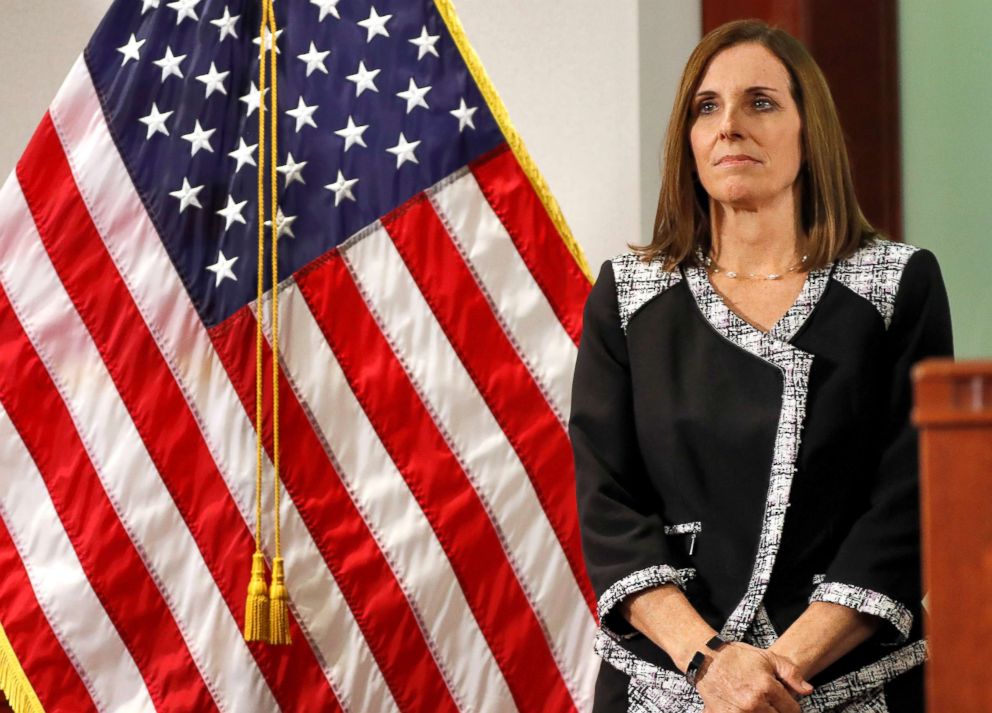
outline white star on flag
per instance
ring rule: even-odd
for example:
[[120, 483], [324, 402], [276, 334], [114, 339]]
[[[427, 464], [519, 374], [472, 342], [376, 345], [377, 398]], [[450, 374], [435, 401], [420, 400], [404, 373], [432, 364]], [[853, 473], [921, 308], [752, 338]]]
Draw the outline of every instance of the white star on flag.
[[182, 136], [183, 139], [191, 142], [191, 156], [195, 155], [201, 149], [205, 149], [209, 152], [214, 153], [209, 140], [216, 129], [205, 130], [200, 126], [200, 122], [196, 119], [194, 131]]
[[223, 82], [230, 73], [229, 71], [219, 72], [216, 68], [214, 62], [211, 62], [210, 68], [207, 73], [197, 76], [196, 79], [204, 83], [206, 87], [206, 97], [209, 97], [215, 91], [219, 91], [222, 95], [227, 95]]
[[298, 133], [304, 126], [308, 125], [316, 128], [317, 126], [313, 118], [314, 113], [318, 107], [318, 105], [307, 106], [301, 96], [298, 100], [298, 105], [295, 109], [287, 110], [286, 113], [296, 119], [296, 132]]
[[184, 19], [189, 18], [197, 22], [199, 19], [194, 8], [200, 0], [176, 0], [166, 5], [170, 8], [176, 10], [178, 14], [176, 24], [179, 25]]
[[186, 58], [186, 54], [177, 56], [173, 55], [171, 48], [167, 47], [165, 56], [160, 59], [153, 62], [154, 64], [162, 69], [161, 80], [163, 83], [169, 76], [174, 75], [181, 79], [185, 77], [179, 67], [180, 63]]
[[418, 47], [418, 61], [423, 59], [427, 54], [431, 54], [439, 58], [439, 54], [435, 46], [441, 35], [429, 35], [426, 25], [424, 25], [420, 36], [409, 40], [410, 43]]
[[209, 21], [211, 24], [219, 28], [220, 37], [218, 42], [222, 42], [228, 36], [238, 39], [237, 33], [235, 29], [235, 25], [241, 15], [230, 16], [229, 7], [225, 7], [223, 16], [217, 19]]
[[298, 162], [294, 160], [291, 151], [287, 155], [286, 163], [277, 167], [277, 171], [285, 176], [285, 188], [296, 181], [306, 184], [302, 176], [302, 170], [307, 165], [307, 161]]
[[257, 148], [258, 144], [247, 145], [243, 138], [239, 138], [240, 143], [239, 148], [227, 154], [237, 161], [237, 166], [234, 172], [236, 175], [243, 165], [248, 164], [254, 166], [258, 165], [252, 155]]
[[197, 195], [204, 189], [204, 185], [193, 187], [190, 185], [188, 179], [184, 177], [182, 188], [172, 192], [170, 192], [170, 196], [177, 198], [180, 202], [179, 212], [182, 213], [187, 207], [191, 205], [197, 208], [203, 208], [198, 200]]
[[247, 106], [247, 116], [251, 116], [255, 110], [261, 108], [263, 114], [265, 110], [262, 104], [263, 95], [268, 94], [270, 88], [266, 87], [265, 92], [261, 92], [252, 80], [250, 89], [247, 95], [240, 97], [240, 101], [244, 102]]
[[146, 140], [151, 138], [154, 133], [161, 133], [169, 137], [169, 132], [165, 124], [166, 120], [174, 113], [173, 111], [163, 112], [159, 111], [155, 102], [153, 102], [152, 110], [148, 115], [139, 119], [139, 121], [148, 127], [146, 136]]
[[123, 66], [130, 60], [139, 61], [139, 50], [146, 41], [145, 39], [140, 40], [136, 40], [135, 34], [132, 33], [127, 44], [116, 49], [123, 55], [121, 66]]
[[397, 156], [397, 170], [406, 162], [419, 163], [419, 161], [416, 157], [414, 152], [421, 142], [420, 140], [412, 142], [407, 141], [403, 132], [401, 132], [396, 146], [387, 149], [388, 152]]
[[236, 277], [230, 267], [239, 259], [237, 255], [229, 259], [225, 258], [224, 253], [220, 250], [217, 262], [205, 268], [209, 271], [214, 272], [216, 276], [215, 287], [219, 286], [222, 281], [227, 278], [237, 281]]
[[[285, 216], [281, 207], [277, 209], [276, 223], [277, 227], [277, 238], [281, 238], [285, 234], [292, 238], [296, 238], [291, 226], [296, 219], [296, 216]], [[265, 226], [271, 226], [271, 220], [263, 222]]]
[[[267, 50], [272, 50], [273, 45], [271, 32], [267, 26], [264, 31], [265, 42]], [[275, 34], [275, 43], [276, 45], [275, 50], [276, 54], [282, 54], [278, 46], [278, 41], [284, 30], [282, 29], [278, 29]], [[256, 36], [253, 41], [256, 46], [260, 46], [259, 38]]]
[[336, 18], [340, 19], [339, 11], [337, 10], [336, 6], [340, 0], [311, 0], [311, 4], [317, 6], [320, 10], [318, 22], [323, 21], [329, 14]]
[[328, 71], [324, 65], [324, 60], [330, 52], [329, 50], [321, 51], [317, 50], [313, 41], [311, 41], [309, 51], [306, 53], [298, 55], [298, 58], [307, 64], [306, 76], [310, 76], [313, 71], [318, 70], [328, 75]]
[[338, 206], [342, 200], [347, 199], [352, 201], [356, 201], [351, 189], [361, 179], [346, 179], [341, 171], [338, 169], [336, 182], [325, 186], [325, 188], [335, 193], [335, 206]]
[[142, 8], [141, 15], [144, 15], [148, 10], [153, 8], [157, 9], [160, 4], [160, 0], [142, 0], [143, 4]]
[[364, 147], [368, 147], [363, 138], [363, 133], [370, 127], [367, 125], [356, 126], [352, 116], [349, 116], [347, 126], [333, 133], [345, 139], [345, 144], [344, 151], [347, 152], [349, 148], [356, 144]]
[[397, 96], [406, 100], [407, 104], [406, 113], [410, 113], [415, 108], [419, 106], [425, 108], [429, 108], [424, 98], [425, 96], [432, 88], [431, 86], [418, 87], [413, 78], [410, 78], [408, 89], [397, 94]]
[[478, 107], [473, 107], [469, 108], [466, 104], [463, 97], [460, 101], [460, 106], [458, 109], [450, 111], [449, 113], [459, 119], [459, 132], [462, 132], [466, 125], [475, 130], [475, 126], [472, 118]]
[[392, 15], [379, 16], [373, 5], [368, 19], [358, 22], [357, 24], [367, 29], [368, 33], [367, 38], [367, 43], [370, 43], [375, 36], [380, 35], [388, 38], [389, 34], [385, 27], [387, 21], [391, 19]]
[[374, 81], [376, 76], [380, 73], [379, 69], [368, 70], [365, 66], [364, 61], [360, 61], [360, 65], [356, 73], [345, 77], [356, 84], [356, 97], [360, 96], [366, 89], [376, 92], [379, 92]]
[[248, 200], [235, 202], [232, 196], [228, 196], [227, 207], [217, 211], [218, 214], [225, 218], [225, 232], [229, 229], [233, 223], [238, 222], [246, 225], [246, 219], [240, 214]]

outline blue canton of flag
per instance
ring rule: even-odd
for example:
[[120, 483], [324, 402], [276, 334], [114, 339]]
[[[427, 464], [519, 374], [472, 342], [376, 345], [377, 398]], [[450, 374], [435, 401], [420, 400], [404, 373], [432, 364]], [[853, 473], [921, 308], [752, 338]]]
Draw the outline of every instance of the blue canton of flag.
[[[280, 256], [281, 278], [292, 273], [424, 189], [501, 143], [504, 139], [431, 1], [388, 0], [376, 2], [279, 0], [275, 3], [278, 53]], [[137, 0], [115, 3], [86, 48], [85, 57], [124, 159], [205, 323], [214, 326], [255, 297], [258, 112], [269, 105], [257, 89], [260, 2], [233, 0]]]

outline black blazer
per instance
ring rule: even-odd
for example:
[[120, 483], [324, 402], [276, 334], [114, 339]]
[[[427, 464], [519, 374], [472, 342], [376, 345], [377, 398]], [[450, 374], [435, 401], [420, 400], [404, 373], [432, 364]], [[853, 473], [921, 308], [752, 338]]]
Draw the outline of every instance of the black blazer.
[[670, 273], [627, 253], [605, 263], [587, 301], [574, 381], [569, 431], [575, 455], [577, 496], [584, 555], [600, 603], [596, 653], [625, 675], [601, 674], [598, 697], [605, 679], [623, 682], [628, 710], [700, 711], [702, 702], [663, 651], [621, 618], [616, 605], [632, 593], [668, 582], [679, 586], [704, 619], [725, 637], [767, 647], [815, 600], [837, 603], [886, 619], [881, 632], [812, 679], [816, 691], [803, 703], [805, 711], [829, 711], [841, 703], [865, 699], [865, 710], [884, 710], [884, 684], [924, 661], [927, 647], [921, 636], [917, 435], [911, 423], [911, 367], [922, 358], [953, 353], [948, 303], [938, 264], [930, 251], [879, 239], [849, 258], [811, 272], [795, 304], [767, 334], [732, 313], [712, 287], [704, 268], [681, 268]]

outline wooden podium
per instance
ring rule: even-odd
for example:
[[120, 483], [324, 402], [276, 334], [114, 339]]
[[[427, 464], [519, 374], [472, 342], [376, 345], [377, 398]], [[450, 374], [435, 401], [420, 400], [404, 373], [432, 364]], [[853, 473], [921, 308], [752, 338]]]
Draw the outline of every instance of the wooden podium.
[[928, 617], [925, 623], [930, 652], [927, 674], [927, 713], [986, 713], [992, 711], [992, 560], [992, 362], [954, 362], [950, 360], [926, 360], [914, 368], [915, 404], [913, 419], [920, 433], [923, 568]]

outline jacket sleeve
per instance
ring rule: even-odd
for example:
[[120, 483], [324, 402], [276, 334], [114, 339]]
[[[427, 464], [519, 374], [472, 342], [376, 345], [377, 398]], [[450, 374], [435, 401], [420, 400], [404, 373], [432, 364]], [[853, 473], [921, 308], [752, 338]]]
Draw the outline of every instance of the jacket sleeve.
[[671, 582], [684, 589], [683, 580], [671, 562], [655, 492], [648, 483], [636, 435], [626, 339], [620, 323], [613, 265], [606, 261], [585, 305], [583, 330], [574, 374], [569, 432], [575, 459], [577, 500], [583, 549], [589, 575], [598, 599], [598, 610], [602, 630], [613, 638], [628, 637], [637, 633], [620, 614], [616, 605], [635, 592]]
[[882, 636], [885, 643], [896, 644], [906, 641], [913, 623], [913, 614], [921, 600], [918, 436], [911, 420], [912, 396], [911, 368], [924, 358], [951, 356], [953, 351], [948, 301], [937, 260], [931, 252], [921, 249], [914, 253], [907, 262], [900, 281], [886, 338], [887, 362], [890, 380], [883, 392], [889, 394], [884, 409], [885, 421], [877, 425], [882, 442], [881, 454], [869, 494], [868, 509], [857, 519], [827, 571], [825, 581], [814, 590], [810, 600], [836, 603], [885, 619], [895, 628]]

